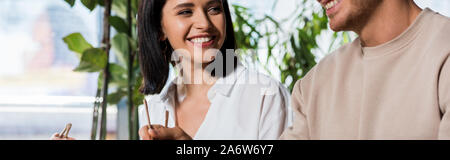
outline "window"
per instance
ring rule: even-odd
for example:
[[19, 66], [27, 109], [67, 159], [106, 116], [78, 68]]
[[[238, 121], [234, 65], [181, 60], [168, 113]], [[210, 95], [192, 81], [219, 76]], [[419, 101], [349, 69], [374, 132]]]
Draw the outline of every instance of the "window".
[[[91, 12], [79, 3], [72, 8], [62, 0], [42, 0], [38, 2], [33, 0], [1, 0], [0, 5], [0, 43], [2, 50], [0, 54], [0, 94], [0, 128], [0, 139], [49, 139], [51, 135], [64, 129], [66, 123], [72, 122], [73, 126], [70, 135], [79, 139], [89, 139], [92, 122], [92, 110], [97, 84], [97, 74], [78, 73], [71, 70], [79, 64], [76, 54], [69, 51], [62, 38], [71, 33], [78, 32], [82, 33], [91, 44], [97, 47], [100, 40], [101, 24], [101, 15], [98, 9]], [[111, 109], [108, 113], [108, 130], [116, 127], [116, 109]], [[114, 129], [107, 131], [113, 133]]]

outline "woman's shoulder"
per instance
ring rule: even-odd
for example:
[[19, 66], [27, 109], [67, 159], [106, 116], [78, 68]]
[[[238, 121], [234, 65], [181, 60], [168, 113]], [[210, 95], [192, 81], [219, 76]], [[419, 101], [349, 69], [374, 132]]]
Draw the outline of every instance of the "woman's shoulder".
[[[150, 113], [158, 113], [166, 110], [165, 105], [162, 100], [161, 101], [160, 95], [147, 95], [146, 97], [145, 95], [145, 100], [146, 100], [148, 105], [148, 109]], [[139, 109], [139, 113], [141, 114], [145, 113], [145, 105], [143, 104], [141, 104], [138, 109]]]
[[146, 99], [148, 103], [155, 103], [157, 104], [162, 102], [161, 94], [157, 94], [153, 95], [149, 95], [145, 96], [145, 100]]
[[[161, 100], [160, 95], [148, 95], [144, 97], [147, 102], [148, 106], [149, 115], [151, 119], [151, 122], [155, 124], [163, 124], [159, 121], [163, 118], [161, 117], [165, 111], [166, 110], [165, 105]], [[140, 104], [138, 108], [139, 120], [141, 127], [147, 124], [146, 117], [145, 105], [144, 104]]]

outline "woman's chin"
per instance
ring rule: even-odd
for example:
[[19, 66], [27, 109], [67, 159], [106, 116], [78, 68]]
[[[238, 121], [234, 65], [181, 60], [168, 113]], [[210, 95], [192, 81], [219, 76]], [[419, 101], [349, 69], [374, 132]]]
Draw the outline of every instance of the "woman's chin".
[[215, 58], [214, 58], [210, 60], [203, 60], [198, 63], [201, 63], [203, 65], [208, 65], [214, 62]]

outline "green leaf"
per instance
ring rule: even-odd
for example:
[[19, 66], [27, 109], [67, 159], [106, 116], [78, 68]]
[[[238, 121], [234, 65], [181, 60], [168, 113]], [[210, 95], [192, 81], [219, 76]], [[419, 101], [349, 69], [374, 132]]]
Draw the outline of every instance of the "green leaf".
[[134, 14], [136, 14], [138, 12], [139, 0], [132, 0], [131, 2], [133, 13]]
[[102, 88], [103, 86], [104, 77], [104, 73], [102, 72], [100, 72], [98, 76], [97, 84], [97, 88]]
[[73, 7], [75, 3], [75, 0], [64, 0], [72, 7]]
[[111, 105], [118, 104], [123, 97], [127, 95], [125, 91], [119, 90], [115, 92], [108, 95], [108, 99], [107, 101], [109, 105]]
[[104, 0], [97, 0], [98, 5], [103, 6], [104, 6]]
[[116, 14], [117, 15], [122, 18], [126, 19], [127, 1], [128, 0], [113, 0], [112, 7], [112, 9]]
[[93, 48], [92, 47], [92, 45], [87, 42], [83, 36], [79, 33], [73, 33], [63, 38], [64, 42], [68, 45], [69, 50], [73, 51], [73, 52], [77, 53], [78, 57], [81, 57], [82, 53], [87, 49]]
[[84, 52], [83, 53], [80, 63], [77, 68], [74, 69], [74, 71], [79, 72], [96, 72], [100, 71], [106, 67], [107, 63], [107, 56], [105, 52], [101, 49], [97, 48], [91, 48], [93, 49], [89, 49]]
[[140, 94], [139, 88], [143, 79], [141, 75], [140, 73], [139, 76], [140, 77], [135, 78], [138, 80], [134, 82], [138, 82], [134, 84], [133, 91], [133, 102], [135, 106], [139, 106], [139, 105], [143, 104], [144, 95], [141, 92]]
[[114, 36], [111, 42], [111, 45], [114, 52], [117, 57], [120, 64], [123, 64], [123, 66], [127, 66], [128, 62], [129, 46], [129, 42], [128, 37], [127, 35], [123, 33], [119, 33]]
[[120, 33], [128, 33], [128, 25], [125, 20], [117, 16], [112, 16], [110, 17], [109, 18], [110, 22], [113, 28]]
[[95, 8], [97, 4], [97, 0], [81, 0], [82, 4], [91, 11], [94, 9], [95, 9]]
[[111, 83], [114, 84], [118, 85], [118, 87], [127, 87], [128, 78], [127, 77], [127, 70], [121, 66], [116, 64], [112, 64], [114, 63], [110, 64], [109, 69], [111, 76]]
[[131, 47], [132, 51], [138, 51], [138, 44], [137, 39], [136, 39], [129, 37], [128, 37]]

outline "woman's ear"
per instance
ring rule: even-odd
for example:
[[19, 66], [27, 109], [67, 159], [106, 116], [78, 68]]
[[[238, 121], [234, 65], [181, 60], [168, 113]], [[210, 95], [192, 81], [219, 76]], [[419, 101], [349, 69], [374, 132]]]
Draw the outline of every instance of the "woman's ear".
[[164, 27], [161, 27], [160, 38], [159, 36], [160, 41], [164, 41], [167, 40], [167, 36], [165, 30], [164, 32]]
[[167, 38], [166, 34], [162, 33], [160, 37], [160, 41], [164, 41], [168, 39]]

